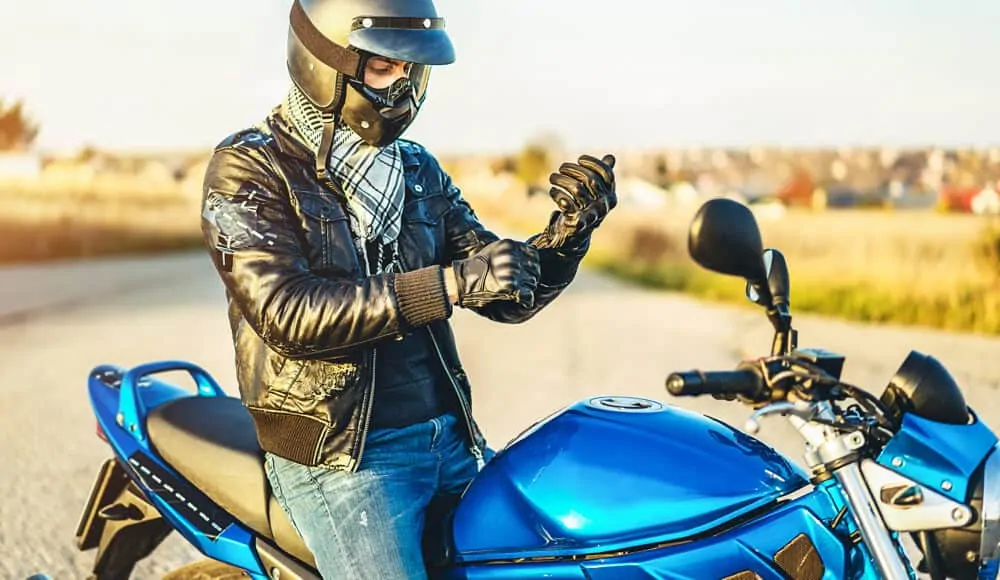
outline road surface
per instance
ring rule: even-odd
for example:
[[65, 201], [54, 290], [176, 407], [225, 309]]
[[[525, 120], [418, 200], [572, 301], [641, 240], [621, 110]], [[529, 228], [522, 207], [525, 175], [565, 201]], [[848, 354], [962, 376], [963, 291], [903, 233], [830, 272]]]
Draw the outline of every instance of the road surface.
[[[166, 257], [0, 268], [0, 379], [6, 402], [0, 413], [0, 577], [18, 579], [42, 571], [57, 579], [85, 578], [95, 555], [77, 552], [73, 545], [74, 527], [99, 464], [110, 454], [96, 435], [84, 388], [89, 369], [101, 363], [129, 365], [161, 359], [189, 359], [209, 369], [231, 393], [236, 393], [222, 287], [206, 258], [197, 253]], [[668, 400], [663, 381], [669, 371], [694, 368], [731, 369], [742, 356], [765, 354], [770, 344], [770, 329], [761, 311], [707, 304], [680, 296], [637, 289], [584, 271], [570, 291], [534, 319], [520, 326], [502, 326], [461, 311], [453, 318], [464, 363], [474, 383], [475, 411], [493, 447], [500, 447], [533, 421], [577, 400], [597, 394], [630, 394]], [[804, 316], [797, 319], [801, 346], [821, 346], [848, 355], [844, 378], [879, 392], [911, 348], [934, 354], [949, 367], [964, 386], [969, 401], [993, 427], [1000, 427], [1000, 340], [897, 328], [876, 328]], [[153, 578], [199, 556], [174, 535], [137, 569], [136, 578]], [[740, 426], [749, 412], [740, 405], [698, 400], [672, 400], [677, 404], [705, 412]], [[765, 423], [761, 437], [795, 459], [800, 458], [800, 443], [779, 418]]]

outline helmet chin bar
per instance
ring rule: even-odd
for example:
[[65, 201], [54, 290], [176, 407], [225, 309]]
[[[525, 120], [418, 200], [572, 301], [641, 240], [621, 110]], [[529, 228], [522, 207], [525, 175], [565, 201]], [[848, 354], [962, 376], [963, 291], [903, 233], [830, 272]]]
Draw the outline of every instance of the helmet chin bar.
[[380, 95], [370, 93], [371, 89], [367, 87], [359, 89], [358, 84], [349, 81], [341, 113], [343, 121], [366, 142], [374, 146], [383, 147], [389, 145], [401, 136], [416, 117], [421, 104], [416, 98], [412, 90], [406, 95], [401, 96], [393, 102], [389, 102]]

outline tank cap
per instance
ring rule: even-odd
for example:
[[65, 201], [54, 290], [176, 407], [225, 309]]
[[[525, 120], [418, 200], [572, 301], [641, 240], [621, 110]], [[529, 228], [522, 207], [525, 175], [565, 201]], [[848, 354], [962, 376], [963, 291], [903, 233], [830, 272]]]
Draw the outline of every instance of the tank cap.
[[606, 396], [593, 398], [588, 401], [588, 405], [594, 408], [606, 411], [640, 413], [658, 412], [664, 409], [665, 404], [652, 400], [643, 398], [622, 396]]

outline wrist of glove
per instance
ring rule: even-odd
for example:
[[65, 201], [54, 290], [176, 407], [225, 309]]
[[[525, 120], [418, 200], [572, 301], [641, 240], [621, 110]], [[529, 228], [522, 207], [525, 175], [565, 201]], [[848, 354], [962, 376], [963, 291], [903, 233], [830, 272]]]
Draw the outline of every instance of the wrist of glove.
[[563, 213], [559, 211], [555, 211], [551, 214], [548, 226], [541, 232], [527, 240], [531, 245], [539, 249], [551, 249], [573, 255], [583, 256], [589, 248], [592, 230], [588, 231], [576, 231], [566, 226]]
[[536, 249], [530, 245], [506, 239], [496, 241], [484, 247], [468, 258], [454, 261], [452, 265], [457, 284], [458, 296], [457, 305], [464, 308], [476, 308], [499, 302], [513, 302], [530, 309], [534, 304], [534, 292], [539, 280], [540, 272], [539, 256]]
[[579, 158], [578, 163], [563, 163], [558, 172], [550, 175], [550, 195], [559, 209], [553, 214], [548, 227], [531, 241], [536, 248], [556, 248], [571, 251], [578, 249], [585, 251], [591, 235], [601, 224], [611, 210], [617, 206], [614, 171], [615, 159], [611, 154], [600, 160], [587, 154]]

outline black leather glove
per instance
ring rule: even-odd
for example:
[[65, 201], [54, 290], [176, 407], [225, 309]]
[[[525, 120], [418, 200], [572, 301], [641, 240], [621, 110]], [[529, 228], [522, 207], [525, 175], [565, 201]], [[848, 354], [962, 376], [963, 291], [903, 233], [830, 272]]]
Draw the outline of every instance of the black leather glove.
[[550, 195], [560, 209], [553, 214], [547, 228], [531, 242], [536, 248], [563, 248], [567, 246], [581, 246], [588, 240], [591, 233], [600, 225], [607, 215], [617, 204], [614, 171], [615, 159], [613, 155], [605, 155], [602, 161], [588, 155], [582, 155], [577, 163], [563, 163], [558, 172], [550, 175]]
[[516, 302], [527, 308], [534, 306], [534, 291], [539, 279], [540, 273], [539, 255], [535, 248], [525, 243], [504, 239], [488, 244], [467, 259], [453, 261], [453, 267], [458, 287], [458, 298], [457, 305], [465, 308], [478, 307], [497, 302]]

